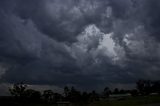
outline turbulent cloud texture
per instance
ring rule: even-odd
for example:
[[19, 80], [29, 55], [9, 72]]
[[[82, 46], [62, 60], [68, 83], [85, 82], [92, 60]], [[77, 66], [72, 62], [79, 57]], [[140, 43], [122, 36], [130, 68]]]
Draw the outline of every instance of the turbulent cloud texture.
[[160, 24], [159, 17], [160, 19], [160, 1], [156, 0], [13, 0], [1, 0], [0, 3], [0, 75], [1, 83], [12, 83], [24, 81], [30, 84], [46, 85], [46, 84], [59, 86], [72, 85], [82, 88], [92, 89], [93, 88], [98, 89], [110, 84], [111, 85], [116, 84], [120, 85], [133, 83], [138, 79], [142, 78], [146, 79], [159, 80], [160, 70]]

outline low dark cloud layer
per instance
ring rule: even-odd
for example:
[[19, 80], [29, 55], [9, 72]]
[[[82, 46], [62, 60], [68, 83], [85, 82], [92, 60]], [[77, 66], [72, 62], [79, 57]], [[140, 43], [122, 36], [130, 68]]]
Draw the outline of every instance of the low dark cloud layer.
[[24, 81], [30, 84], [46, 85], [46, 84], [59, 86], [72, 85], [82, 88], [89, 89], [93, 88], [98, 89], [107, 85], [125, 85], [134, 83], [138, 79], [142, 78], [146, 79], [159, 80], [160, 70], [160, 24], [159, 17], [160, 19], [160, 1], [156, 0], [64, 0], [11, 0], [1, 0], [0, 3], [0, 73], [1, 83], [13, 83], [21, 81]]

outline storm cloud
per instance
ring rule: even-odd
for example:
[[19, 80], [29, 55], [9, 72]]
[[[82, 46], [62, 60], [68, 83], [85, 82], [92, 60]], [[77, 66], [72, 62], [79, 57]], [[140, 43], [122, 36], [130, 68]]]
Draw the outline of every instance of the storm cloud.
[[138, 79], [143, 79], [160, 80], [159, 76], [160, 74], [160, 29], [160, 20], [159, 22], [160, 14], [160, 2], [157, 0], [64, 0], [11, 0], [1, 0], [0, 3], [0, 75], [1, 83], [14, 83], [24, 81], [29, 84], [46, 85], [54, 85], [62, 87], [66, 85], [73, 85], [82, 88], [91, 89], [93, 88], [98, 89], [107, 85], [113, 85], [132, 84]]

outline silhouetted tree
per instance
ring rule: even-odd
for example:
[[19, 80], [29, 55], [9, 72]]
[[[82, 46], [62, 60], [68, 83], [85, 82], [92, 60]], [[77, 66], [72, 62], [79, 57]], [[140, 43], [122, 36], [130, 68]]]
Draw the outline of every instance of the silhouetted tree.
[[120, 93], [118, 88], [115, 88], [113, 92], [115, 94], [119, 94]]
[[9, 90], [12, 96], [13, 96], [17, 99], [22, 99], [20, 100], [24, 99], [25, 93], [25, 91], [27, 87], [27, 85], [21, 82], [21, 83], [14, 84], [13, 87], [9, 88]]
[[138, 96], [138, 91], [135, 89], [131, 90], [130, 89], [130, 94], [133, 96]]
[[143, 94], [144, 92], [144, 86], [145, 88], [144, 81], [142, 80], [138, 80], [136, 84], [137, 84], [137, 88], [140, 94]]
[[105, 89], [104, 87], [103, 96], [106, 98], [108, 98], [111, 93], [110, 89], [107, 87]]
[[77, 90], [73, 87], [72, 86], [69, 94], [69, 98], [71, 102], [79, 102], [81, 99], [81, 95], [80, 91]]
[[90, 94], [90, 101], [93, 102], [94, 101], [98, 101], [99, 100], [99, 96], [97, 92], [96, 94], [96, 91], [93, 90]]
[[151, 88], [151, 84], [152, 85], [150, 80], [146, 80], [145, 83], [145, 90], [144, 88], [145, 92], [146, 96], [147, 95], [151, 93], [152, 92]]
[[54, 94], [52, 90], [45, 90], [44, 92], [43, 90], [43, 95], [42, 95], [44, 98], [46, 102], [52, 102], [54, 98]]
[[138, 80], [136, 84], [137, 84], [137, 88], [140, 94], [143, 95], [147, 95], [151, 93], [152, 91], [152, 85], [150, 80]]
[[67, 86], [65, 87], [64, 88], [64, 92], [65, 100], [69, 101], [67, 100], [69, 100], [70, 90]]
[[62, 101], [63, 100], [63, 96], [62, 95], [58, 93], [54, 93], [53, 100], [54, 104], [55, 103], [59, 101]]
[[159, 93], [160, 95], [160, 81], [156, 81], [152, 82], [152, 89], [151, 87], [152, 91], [152, 92], [157, 93]]
[[118, 92], [121, 94], [125, 94], [127, 92], [123, 89], [122, 89]]
[[83, 92], [82, 95], [81, 99], [83, 100], [81, 101], [86, 103], [89, 102], [89, 98], [90, 96], [87, 92]]
[[36, 102], [40, 101], [41, 97], [41, 93], [38, 91], [31, 89], [27, 89], [24, 94], [25, 98], [29, 101], [32, 102]]

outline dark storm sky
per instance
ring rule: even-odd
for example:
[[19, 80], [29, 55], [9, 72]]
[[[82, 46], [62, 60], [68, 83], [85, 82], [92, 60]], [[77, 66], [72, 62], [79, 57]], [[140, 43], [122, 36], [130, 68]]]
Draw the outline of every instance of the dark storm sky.
[[103, 87], [110, 84], [129, 84], [133, 83], [138, 79], [143, 79], [160, 80], [160, 4], [160, 0], [0, 0], [0, 83], [12, 83], [24, 81], [30, 84], [45, 85], [54, 85], [59, 86], [72, 85], [83, 88], [95, 88]]

